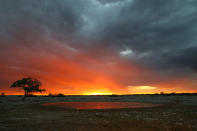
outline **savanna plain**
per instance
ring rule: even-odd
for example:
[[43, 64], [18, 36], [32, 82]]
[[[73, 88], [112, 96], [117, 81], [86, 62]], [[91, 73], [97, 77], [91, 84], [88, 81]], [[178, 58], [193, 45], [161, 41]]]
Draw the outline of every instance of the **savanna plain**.
[[[22, 96], [8, 96], [0, 97], [0, 131], [68, 131], [197, 131], [197, 95], [124, 95], [120, 96], [116, 95], [110, 96], [68, 96], [56, 97], [40, 96], [28, 97], [24, 100]], [[157, 104], [153, 107], [139, 108], [115, 109], [97, 109], [86, 110], [68, 109], [59, 107], [51, 106], [43, 106], [43, 104], [48, 103], [53, 103], [56, 102], [137, 102]]]

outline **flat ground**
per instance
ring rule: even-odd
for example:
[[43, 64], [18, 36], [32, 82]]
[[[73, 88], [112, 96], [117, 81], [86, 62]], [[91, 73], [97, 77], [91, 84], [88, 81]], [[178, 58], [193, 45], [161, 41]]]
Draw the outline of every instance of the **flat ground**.
[[[71, 131], [119, 131], [123, 130], [134, 131], [185, 131], [197, 131], [197, 105], [191, 102], [187, 102], [190, 104], [184, 104], [185, 99], [186, 100], [185, 96], [171, 98], [167, 98], [168, 96], [165, 97], [166, 101], [162, 99], [160, 104], [164, 104], [162, 106], [156, 107], [132, 109], [96, 110], [67, 110], [62, 108], [52, 107], [45, 107], [40, 104], [53, 101], [90, 101], [94, 100], [103, 99], [104, 100], [103, 96], [91, 97], [77, 97], [48, 98], [40, 97], [28, 98], [24, 101], [21, 100], [21, 97], [15, 96], [8, 96], [0, 98], [0, 131], [12, 130], [14, 131], [33, 130], [62, 131], [60, 130]], [[121, 101], [121, 97], [110, 97], [104, 96], [106, 101], [114, 99], [114, 101]], [[195, 99], [196, 96], [191, 96], [191, 98], [187, 97], [187, 101], [190, 99]], [[127, 99], [133, 100], [135, 98], [130, 99], [127, 95]], [[158, 96], [153, 98], [158, 100]], [[148, 102], [148, 98], [143, 101]], [[156, 103], [154, 99], [152, 103]], [[140, 102], [143, 102], [141, 97]], [[122, 99], [123, 102], [126, 99]]]

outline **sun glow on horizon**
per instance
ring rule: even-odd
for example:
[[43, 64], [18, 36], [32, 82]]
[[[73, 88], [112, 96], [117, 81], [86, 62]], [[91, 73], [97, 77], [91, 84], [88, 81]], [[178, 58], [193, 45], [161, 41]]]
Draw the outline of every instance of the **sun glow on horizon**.
[[128, 86], [129, 90], [134, 94], [153, 94], [157, 92], [158, 92], [157, 87], [151, 86], [146, 86], [142, 85], [144, 86]]
[[114, 93], [106, 92], [85, 92], [87, 93], [83, 93], [83, 95], [112, 95]]

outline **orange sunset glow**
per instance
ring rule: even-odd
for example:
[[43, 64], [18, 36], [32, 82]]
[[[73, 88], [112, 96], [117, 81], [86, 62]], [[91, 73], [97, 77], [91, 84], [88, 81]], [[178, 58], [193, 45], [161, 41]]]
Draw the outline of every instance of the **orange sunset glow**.
[[[9, 86], [12, 82], [23, 77], [27, 77], [30, 76], [39, 79], [42, 83], [43, 88], [48, 89], [41, 94], [47, 94], [51, 93], [55, 94], [62, 93], [68, 95], [100, 95], [123, 94], [144, 94], [148, 93], [151, 94], [161, 92], [195, 92], [195, 83], [193, 80], [186, 77], [173, 77], [168, 79], [167, 80], [163, 74], [152, 71], [148, 68], [133, 62], [131, 63], [127, 62], [127, 60], [116, 57], [112, 58], [94, 58], [94, 56], [89, 55], [76, 49], [78, 51], [69, 50], [67, 46], [57, 45], [60, 50], [66, 50], [71, 56], [67, 57], [62, 56], [62, 54], [50, 54], [46, 51], [36, 50], [37, 46], [30, 50], [20, 47], [20, 50], [16, 48], [10, 51], [10, 57], [7, 59], [3, 59], [1, 67], [1, 77], [3, 77], [4, 82], [1, 89], [1, 92], [5, 92], [6, 94], [15, 95], [23, 94], [23, 90], [19, 88], [11, 89], [10, 90]], [[21, 62], [15, 64], [10, 60], [13, 56], [20, 58]], [[31, 50], [35, 50], [33, 54], [20, 56], [21, 53], [25, 53], [32, 52]], [[3, 48], [9, 51], [11, 47], [5, 46]], [[53, 49], [55, 45], [53, 43], [50, 48]]]

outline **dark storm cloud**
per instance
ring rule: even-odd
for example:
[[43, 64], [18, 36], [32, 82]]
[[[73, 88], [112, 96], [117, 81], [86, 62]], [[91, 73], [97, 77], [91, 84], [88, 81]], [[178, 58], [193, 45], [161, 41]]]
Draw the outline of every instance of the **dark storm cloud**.
[[82, 10], [83, 6], [81, 3], [79, 8], [78, 3], [74, 3], [71, 1], [53, 0], [42, 0], [38, 1], [28, 0], [8, 0], [4, 1], [0, 1], [0, 26], [1, 30], [0, 32], [1, 36], [1, 43], [10, 41], [8, 40], [13, 40], [12, 43], [17, 41], [21, 42], [21, 40], [28, 39], [32, 40], [33, 39], [37, 39], [39, 37], [57, 37], [63, 39], [70, 39], [72, 34], [78, 27], [79, 18], [78, 17], [78, 10], [80, 13], [80, 6]]
[[[165, 0], [167, 1], [159, 0], [151, 0], [147, 1], [141, 0], [137, 0], [135, 1], [131, 1], [126, 4], [121, 5], [122, 7], [118, 12], [114, 11], [117, 14], [114, 22], [107, 23], [108, 25], [103, 28], [103, 39], [117, 45], [121, 48], [122, 45], [125, 45], [129, 48], [135, 52], [138, 57], [139, 61], [146, 63], [153, 67], [161, 67], [160, 69], [164, 67], [174, 67], [174, 63], [177, 66], [186, 66], [195, 69], [196, 67], [194, 60], [197, 51], [196, 49], [197, 45], [196, 41], [197, 39], [196, 34], [197, 36], [197, 1], [193, 0]], [[179, 53], [179, 56], [174, 56], [175, 53]], [[108, 21], [108, 19], [105, 20]]]
[[166, 57], [168, 58], [168, 59], [170, 63], [172, 63], [177, 66], [180, 67], [178, 66], [185, 67], [190, 67], [196, 71], [197, 71], [197, 60], [196, 62], [197, 54], [197, 47], [193, 47], [185, 49], [184, 49], [171, 53], [171, 55]]
[[[29, 53], [26, 49], [30, 50], [34, 47], [35, 50], [50, 50], [47, 52], [54, 54], [62, 54], [63, 57], [70, 55], [61, 46], [74, 51], [79, 51], [90, 57], [91, 57], [102, 63], [102, 60], [111, 61], [119, 59], [130, 65], [134, 62], [165, 74], [166, 79], [175, 72], [182, 72], [179, 74], [189, 73], [193, 72], [189, 69], [197, 70], [197, 65], [195, 61], [197, 49], [197, 14], [197, 0], [38, 0], [0, 0], [0, 46], [2, 46], [0, 50], [0, 59], [12, 61], [13, 58], [21, 60], [12, 52], [12, 48], [16, 48], [26, 55]], [[150, 78], [151, 74], [149, 74], [145, 77], [141, 75], [137, 81], [142, 82], [139, 80]], [[127, 50], [131, 53], [121, 55], [121, 51], [123, 51]], [[157, 76], [152, 76], [151, 79], [156, 79]], [[10, 45], [4, 49], [3, 45]], [[53, 45], [50, 43], [56, 43]]]

